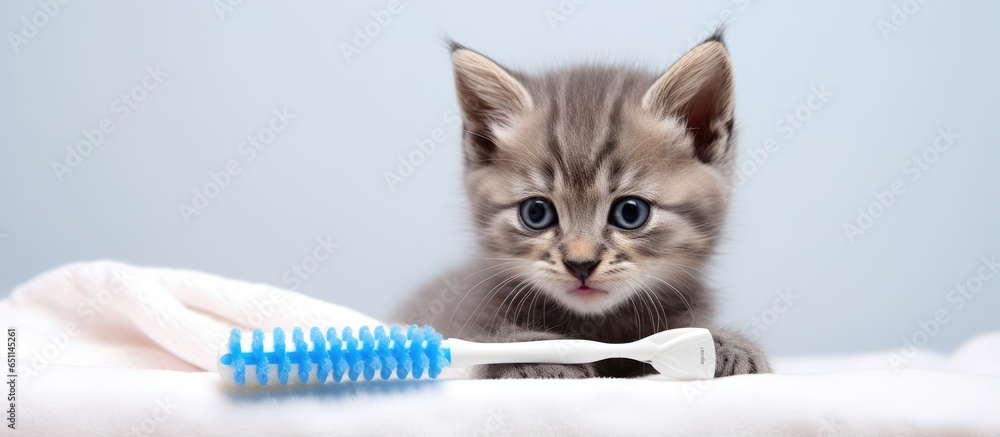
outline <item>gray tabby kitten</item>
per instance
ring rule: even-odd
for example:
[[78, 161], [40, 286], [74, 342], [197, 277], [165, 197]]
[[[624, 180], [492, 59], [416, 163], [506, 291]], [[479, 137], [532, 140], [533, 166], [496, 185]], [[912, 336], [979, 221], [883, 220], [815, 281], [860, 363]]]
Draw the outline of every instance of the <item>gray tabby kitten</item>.
[[[717, 347], [717, 376], [769, 372], [768, 360], [759, 346], [739, 333], [711, 326], [712, 296], [701, 280], [701, 270], [717, 244], [732, 190], [734, 152], [734, 99], [732, 66], [721, 35], [714, 35], [683, 56], [661, 77], [629, 67], [582, 66], [533, 77], [512, 71], [473, 51], [452, 43], [452, 59], [464, 125], [465, 180], [483, 256], [466, 268], [448, 276], [459, 281], [448, 290], [424, 289], [396, 317], [407, 323], [429, 323], [448, 337], [498, 342], [570, 338], [614, 342], [629, 342], [670, 327], [710, 327]], [[589, 364], [507, 364], [482, 366], [474, 371], [481, 378], [536, 378], [629, 377], [655, 373], [650, 365], [621, 358]]]

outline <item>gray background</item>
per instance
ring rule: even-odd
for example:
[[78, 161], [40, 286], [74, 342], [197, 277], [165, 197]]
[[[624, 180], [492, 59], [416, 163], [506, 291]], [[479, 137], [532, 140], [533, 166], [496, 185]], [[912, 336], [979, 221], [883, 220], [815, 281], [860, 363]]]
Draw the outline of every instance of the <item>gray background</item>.
[[[885, 38], [879, 28], [903, 1], [803, 2], [790, 1], [608, 2], [562, 3], [565, 21], [549, 24], [561, 2], [401, 2], [402, 11], [348, 63], [340, 48], [388, 2], [272, 2], [245, 0], [221, 19], [210, 2], [80, 2], [66, 4], [16, 52], [8, 40], [42, 7], [34, 1], [0, 2], [0, 28], [7, 36], [0, 50], [0, 281], [3, 293], [47, 269], [78, 260], [113, 259], [143, 265], [181, 267], [289, 287], [286, 271], [312, 254], [317, 238], [331, 237], [340, 248], [297, 288], [306, 293], [383, 317], [405, 294], [471, 255], [473, 245], [461, 184], [459, 130], [445, 115], [455, 103], [448, 55], [440, 39], [446, 34], [513, 67], [537, 70], [581, 60], [636, 62], [662, 71], [723, 18], [729, 22], [729, 44], [736, 68], [742, 161], [772, 137], [780, 147], [738, 189], [726, 242], [710, 274], [721, 295], [721, 321], [750, 329], [753, 318], [767, 319], [759, 337], [770, 351], [786, 355], [900, 348], [936, 311], [945, 310], [950, 320], [929, 339], [928, 347], [947, 350], [978, 333], [1000, 328], [1000, 277], [988, 282], [960, 311], [948, 292], [975, 275], [983, 257], [1000, 252], [1000, 158], [997, 151], [998, 6], [993, 2], [926, 2]], [[244, 170], [188, 224], [178, 208], [233, 158]], [[117, 126], [79, 167], [59, 180], [51, 167], [106, 116]], [[904, 181], [905, 191], [853, 244], [842, 229], [895, 180]], [[297, 116], [251, 163], [236, 151], [244, 137], [267, 126], [273, 108], [286, 108]], [[447, 138], [408, 178], [390, 191], [383, 175], [440, 127]], [[112, 109], [113, 101], [142, 82], [146, 67], [158, 66], [170, 75], [122, 121]], [[932, 145], [938, 130], [951, 127], [961, 138], [915, 181], [903, 170], [906, 162]], [[834, 93], [788, 138], [775, 122], [805, 104], [813, 86]], [[772, 308], [780, 288], [796, 296], [792, 306]]]

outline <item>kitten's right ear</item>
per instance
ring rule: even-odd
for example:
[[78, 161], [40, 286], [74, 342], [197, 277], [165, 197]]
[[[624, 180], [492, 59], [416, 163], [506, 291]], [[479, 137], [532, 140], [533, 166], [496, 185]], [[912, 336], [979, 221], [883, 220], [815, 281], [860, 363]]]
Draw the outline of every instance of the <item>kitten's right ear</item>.
[[468, 158], [481, 162], [489, 160], [496, 150], [495, 132], [510, 122], [520, 114], [531, 109], [533, 105], [532, 99], [526, 88], [514, 77], [503, 68], [484, 56], [452, 42], [452, 57], [457, 93], [463, 116], [464, 129], [469, 132], [466, 151]]

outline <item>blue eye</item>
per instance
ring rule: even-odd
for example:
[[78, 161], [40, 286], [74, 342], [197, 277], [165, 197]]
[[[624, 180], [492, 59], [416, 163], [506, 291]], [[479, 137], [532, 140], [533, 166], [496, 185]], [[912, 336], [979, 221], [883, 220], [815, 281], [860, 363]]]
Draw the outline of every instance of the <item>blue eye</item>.
[[650, 213], [650, 205], [645, 201], [641, 199], [633, 197], [627, 197], [619, 200], [613, 205], [609, 217], [609, 223], [617, 227], [627, 230], [634, 230], [644, 225], [648, 220]]
[[522, 202], [520, 206], [520, 217], [523, 223], [529, 228], [535, 230], [541, 230], [551, 227], [557, 223], [557, 214], [554, 206], [549, 200], [542, 198], [531, 198]]

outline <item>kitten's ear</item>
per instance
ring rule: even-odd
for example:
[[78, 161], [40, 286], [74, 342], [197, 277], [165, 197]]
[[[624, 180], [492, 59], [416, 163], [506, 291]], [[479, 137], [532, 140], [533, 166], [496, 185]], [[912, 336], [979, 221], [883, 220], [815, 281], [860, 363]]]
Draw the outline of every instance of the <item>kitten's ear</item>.
[[731, 61], [720, 36], [715, 35], [688, 52], [656, 81], [643, 97], [642, 106], [662, 117], [672, 116], [682, 119], [694, 137], [696, 157], [703, 162], [710, 163], [720, 158], [727, 150], [733, 126], [734, 84]]
[[467, 152], [469, 158], [478, 161], [487, 161], [496, 150], [494, 130], [508, 123], [518, 115], [532, 108], [533, 102], [526, 88], [514, 77], [503, 68], [484, 56], [453, 43], [452, 57], [457, 93], [463, 116], [464, 127], [469, 133]]

